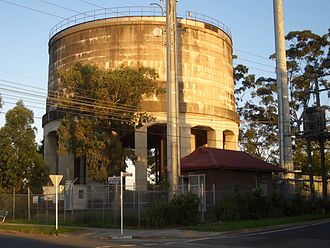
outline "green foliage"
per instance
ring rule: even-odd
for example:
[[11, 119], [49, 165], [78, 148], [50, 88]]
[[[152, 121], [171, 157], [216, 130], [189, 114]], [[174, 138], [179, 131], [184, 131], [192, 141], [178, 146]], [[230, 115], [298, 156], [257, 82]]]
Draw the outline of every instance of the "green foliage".
[[236, 194], [228, 196], [215, 208], [215, 217], [217, 221], [230, 221], [253, 220], [259, 219], [300, 215], [313, 213], [312, 212], [309, 199], [303, 196], [302, 192], [298, 191], [293, 198], [287, 199], [284, 198], [277, 193], [273, 193], [272, 195], [267, 197], [263, 195], [262, 190], [255, 190], [257, 191], [245, 194]]
[[141, 68], [121, 67], [109, 70], [104, 70], [92, 65], [83, 65], [78, 63], [68, 70], [60, 72], [61, 85], [63, 90], [58, 101], [58, 108], [67, 113], [59, 129], [60, 142], [60, 146], [59, 150], [60, 154], [73, 153], [77, 157], [85, 157], [88, 168], [89, 178], [98, 181], [103, 181], [109, 176], [114, 175], [118, 175], [120, 171], [125, 170], [125, 158], [129, 156], [132, 157], [131, 151], [124, 151], [122, 143], [123, 138], [134, 131], [134, 126], [140, 126], [154, 118], [144, 113], [139, 113], [141, 98], [160, 94], [165, 91], [157, 85], [156, 79], [158, 76], [154, 69], [142, 67]]
[[169, 203], [165, 201], [155, 201], [150, 208], [145, 211], [144, 216], [144, 220], [145, 224], [149, 227], [156, 227], [178, 225], [194, 225], [199, 223], [199, 200], [198, 196], [192, 193], [189, 193], [181, 195], [175, 196]]
[[73, 232], [81, 231], [81, 229], [77, 228], [59, 227], [59, 229], [57, 231], [54, 227], [46, 226], [35, 226], [37, 225], [32, 226], [14, 225], [0, 225], [0, 230], [11, 231], [33, 234], [43, 234], [50, 235], [66, 233]]
[[200, 202], [198, 197], [196, 194], [189, 192], [189, 193], [181, 195], [175, 196], [170, 203], [170, 207], [174, 218], [175, 224], [182, 225], [190, 225], [197, 224], [199, 221], [199, 206]]
[[170, 211], [170, 207], [167, 201], [155, 201], [150, 208], [148, 208], [144, 214], [145, 215], [144, 220], [145, 218], [145, 225], [149, 227], [157, 227], [168, 226], [172, 224], [173, 220], [173, 218], [171, 218]]
[[15, 107], [7, 112], [5, 126], [0, 129], [0, 190], [10, 192], [15, 189], [17, 193], [25, 192], [29, 186], [33, 193], [37, 193], [42, 192], [42, 186], [48, 181], [48, 170], [43, 161], [42, 156], [38, 153], [37, 146], [35, 142], [35, 131], [32, 126], [33, 122], [33, 112], [24, 106], [22, 101], [18, 101]]
[[[256, 79], [254, 74], [249, 74], [249, 69], [243, 65], [237, 65], [234, 69], [235, 91], [237, 110], [246, 123], [242, 123], [240, 133], [240, 149], [247, 152], [255, 157], [260, 158], [269, 162], [278, 163], [278, 129], [277, 88], [275, 79], [262, 77]], [[286, 52], [287, 56], [287, 61], [290, 111], [291, 115], [292, 130], [294, 134], [302, 131], [302, 121], [301, 114], [304, 108], [316, 104], [314, 101], [319, 99], [315, 95], [315, 89], [330, 89], [329, 79], [330, 71], [330, 38], [329, 33], [320, 36], [308, 30], [290, 32], [286, 37], [288, 48]], [[306, 174], [306, 156], [303, 150], [303, 142], [300, 138], [296, 138], [294, 150], [294, 163], [303, 167]], [[275, 54], [270, 57], [275, 59]], [[326, 91], [330, 97], [330, 91]]]

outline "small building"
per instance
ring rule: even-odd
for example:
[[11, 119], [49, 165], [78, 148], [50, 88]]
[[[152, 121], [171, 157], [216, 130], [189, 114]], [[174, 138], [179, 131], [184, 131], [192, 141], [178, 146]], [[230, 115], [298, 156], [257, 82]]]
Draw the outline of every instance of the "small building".
[[265, 195], [273, 192], [274, 186], [273, 173], [284, 172], [285, 170], [279, 167], [251, 156], [245, 152], [204, 147], [198, 147], [195, 151], [181, 159], [181, 184], [185, 188], [182, 190], [186, 190], [198, 193], [202, 190], [206, 194], [210, 195], [210, 197], [217, 201], [221, 200], [225, 196], [237, 192], [243, 193], [250, 192], [256, 189], [262, 189]]

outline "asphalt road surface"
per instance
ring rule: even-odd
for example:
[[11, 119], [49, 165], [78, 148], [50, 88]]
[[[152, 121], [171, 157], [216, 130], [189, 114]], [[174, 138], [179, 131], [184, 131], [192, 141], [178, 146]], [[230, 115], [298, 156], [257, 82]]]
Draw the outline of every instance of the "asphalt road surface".
[[226, 248], [236, 248], [240, 247], [245, 248], [292, 248], [290, 247], [298, 248], [330, 248], [330, 222], [329, 220], [322, 223], [308, 225], [277, 230], [237, 235], [228, 236], [210, 237], [198, 239], [165, 241], [155, 240], [143, 240], [139, 241], [125, 242], [126, 245], [137, 245], [137, 247], [150, 247], [165, 248], [169, 247], [174, 248], [209, 248], [213, 247]]
[[146, 239], [138, 240], [133, 239], [129, 240], [108, 240], [86, 239], [79, 237], [52, 237], [46, 236], [42, 237], [34, 236], [22, 235], [5, 234], [0, 232], [0, 247], [7, 248], [16, 247], [33, 248], [60, 248], [65, 247], [69, 248], [78, 247], [107, 248], [124, 247], [150, 247], [165, 248], [169, 247], [174, 248], [209, 248], [213, 247], [226, 248], [257, 248], [261, 247], [270, 248], [322, 248], [330, 248], [330, 220], [319, 223], [283, 229], [253, 233], [232, 235], [224, 236], [208, 237], [197, 239], [186, 239], [164, 240], [160, 239], [144, 240]]

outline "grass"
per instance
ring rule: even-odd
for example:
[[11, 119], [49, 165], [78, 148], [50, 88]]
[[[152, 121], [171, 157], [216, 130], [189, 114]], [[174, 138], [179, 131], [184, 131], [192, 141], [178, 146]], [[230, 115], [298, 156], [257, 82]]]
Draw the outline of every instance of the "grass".
[[[278, 218], [274, 218], [255, 220], [250, 220], [231, 222], [227, 222], [208, 224], [202, 224], [197, 226], [193, 226], [186, 229], [198, 231], [202, 231], [221, 232], [237, 230], [253, 228], [273, 226], [294, 223], [309, 221], [325, 219], [330, 218], [330, 214], [314, 214], [312, 215], [307, 215], [288, 217]], [[31, 224], [31, 222], [27, 223], [26, 220], [16, 220], [15, 223], [11, 222], [10, 224], [0, 224], [0, 230], [5, 230], [21, 232], [27, 233], [31, 233], [51, 235], [56, 234], [55, 226], [45, 225]], [[63, 227], [63, 223], [57, 232], [60, 234], [70, 232], [79, 231], [82, 229], [70, 227]], [[106, 225], [99, 223], [98, 227], [105, 227]], [[83, 226], [96, 226], [94, 225], [87, 225], [87, 224]]]
[[82, 230], [78, 228], [58, 227], [60, 228], [56, 231], [55, 227], [50, 226], [32, 225], [24, 225], [6, 224], [1, 224], [0, 226], [0, 230], [12, 231], [28, 233], [39, 234], [53, 235], [54, 234], [61, 234], [71, 232], [79, 231]]
[[330, 218], [330, 214], [324, 215], [319, 214], [317, 215], [309, 215], [297, 216], [278, 218], [274, 218], [255, 220], [248, 220], [242, 221], [228, 222], [208, 224], [203, 224], [196, 226], [190, 227], [189, 230], [202, 231], [223, 232], [228, 231], [239, 230], [243, 229], [263, 227], [280, 225], [294, 223], [309, 221], [325, 219]]

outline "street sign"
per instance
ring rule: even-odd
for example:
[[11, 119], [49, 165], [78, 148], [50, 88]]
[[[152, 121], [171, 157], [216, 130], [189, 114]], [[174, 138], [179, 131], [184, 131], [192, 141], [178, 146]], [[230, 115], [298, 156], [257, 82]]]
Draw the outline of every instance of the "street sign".
[[132, 173], [124, 172], [122, 172], [124, 171], [120, 172], [120, 185], [121, 197], [120, 195], [121, 203], [121, 236], [123, 236], [123, 226], [124, 212], [123, 197], [124, 199], [123, 190], [123, 177], [130, 177], [134, 175]]
[[55, 188], [55, 221], [56, 237], [58, 233], [58, 187], [63, 177], [63, 175], [49, 175], [50, 178]]
[[111, 185], [116, 185], [120, 184], [120, 180], [121, 180], [120, 176], [114, 176], [112, 177], [108, 177], [108, 183]]
[[125, 172], [121, 172], [121, 175], [124, 177], [130, 177], [134, 175], [131, 173]]
[[49, 175], [50, 179], [51, 180], [54, 187], [58, 187], [58, 184], [59, 186], [61, 179], [62, 181], [63, 176], [64, 175]]

